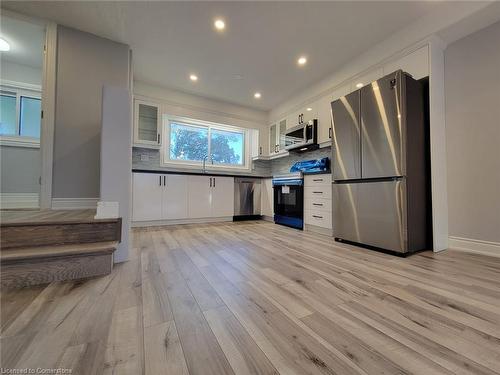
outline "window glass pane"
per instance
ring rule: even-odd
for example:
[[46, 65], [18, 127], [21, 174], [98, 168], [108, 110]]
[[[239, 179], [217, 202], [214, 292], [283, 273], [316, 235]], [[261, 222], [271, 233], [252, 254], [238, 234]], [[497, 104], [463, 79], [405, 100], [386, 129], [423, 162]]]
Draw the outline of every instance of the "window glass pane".
[[4, 95], [0, 95], [0, 135], [17, 135], [16, 122], [16, 97]]
[[243, 153], [244, 135], [242, 132], [235, 132], [215, 129], [211, 129], [211, 150], [212, 158], [214, 163], [222, 164], [243, 165], [244, 161]]
[[175, 123], [170, 123], [170, 160], [202, 161], [208, 153], [208, 128], [198, 127]]
[[20, 135], [28, 137], [40, 138], [41, 111], [41, 100], [36, 98], [25, 97], [21, 97], [20, 107]]

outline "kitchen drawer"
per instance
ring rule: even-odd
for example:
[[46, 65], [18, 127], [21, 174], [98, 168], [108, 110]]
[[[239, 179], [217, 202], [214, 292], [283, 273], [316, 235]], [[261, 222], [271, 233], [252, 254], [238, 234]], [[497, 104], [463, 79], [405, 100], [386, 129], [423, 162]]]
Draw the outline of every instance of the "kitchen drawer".
[[306, 210], [319, 211], [323, 211], [332, 212], [332, 200], [330, 199], [320, 198], [310, 197], [306, 197], [304, 200], [304, 209]]
[[332, 181], [332, 177], [331, 174], [319, 174], [315, 175], [305, 175], [304, 178], [304, 186], [308, 187], [322, 185], [330, 185]]
[[332, 227], [332, 216], [331, 212], [320, 211], [312, 210], [304, 210], [304, 223], [309, 225], [313, 225], [329, 229], [333, 228]]
[[304, 188], [304, 198], [307, 199], [314, 198], [318, 198], [331, 199], [331, 188], [332, 190], [331, 184], [327, 184], [329, 185], [306, 186]]

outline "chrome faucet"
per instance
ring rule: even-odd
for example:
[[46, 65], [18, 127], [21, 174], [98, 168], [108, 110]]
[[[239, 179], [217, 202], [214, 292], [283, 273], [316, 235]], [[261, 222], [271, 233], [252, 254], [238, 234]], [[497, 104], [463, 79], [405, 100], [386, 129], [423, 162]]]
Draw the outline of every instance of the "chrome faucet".
[[[204, 173], [208, 172], [206, 170], [206, 162], [209, 156], [208, 153], [203, 159], [203, 167], [202, 172]], [[213, 166], [213, 158], [211, 158], [211, 163]]]
[[205, 173], [206, 173], [206, 161], [208, 157], [208, 155], [206, 155], [203, 159], [203, 165], [202, 172]]

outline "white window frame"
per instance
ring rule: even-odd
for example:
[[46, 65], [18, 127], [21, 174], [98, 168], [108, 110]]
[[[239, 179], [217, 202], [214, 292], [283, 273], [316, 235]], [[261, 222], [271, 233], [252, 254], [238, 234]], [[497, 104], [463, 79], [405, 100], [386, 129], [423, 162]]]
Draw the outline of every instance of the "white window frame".
[[[166, 115], [162, 115], [162, 145], [160, 153], [162, 165], [168, 167], [180, 167], [188, 169], [200, 169], [203, 165], [203, 161], [174, 160], [170, 158], [170, 123], [175, 123], [194, 127], [207, 128], [208, 132], [208, 152], [209, 156], [205, 164], [206, 170], [222, 170], [235, 171], [233, 170], [247, 171], [251, 169], [250, 139], [249, 129], [223, 124], [183, 117]], [[218, 130], [233, 132], [242, 133], [244, 137], [243, 148], [243, 164], [240, 165], [217, 163], [212, 164], [210, 153], [210, 140], [212, 128]]]
[[[42, 98], [41, 91], [41, 87], [37, 85], [28, 84], [3, 80], [0, 83], [0, 90], [3, 95], [10, 95], [16, 97], [16, 131], [19, 135], [20, 121], [20, 107], [21, 97], [35, 98], [41, 100]], [[40, 148], [40, 138], [29, 137], [18, 135], [0, 135], [0, 145], [5, 146], [36, 148]], [[40, 121], [40, 127], [42, 124], [42, 118]], [[41, 128], [40, 133], [41, 135]]]

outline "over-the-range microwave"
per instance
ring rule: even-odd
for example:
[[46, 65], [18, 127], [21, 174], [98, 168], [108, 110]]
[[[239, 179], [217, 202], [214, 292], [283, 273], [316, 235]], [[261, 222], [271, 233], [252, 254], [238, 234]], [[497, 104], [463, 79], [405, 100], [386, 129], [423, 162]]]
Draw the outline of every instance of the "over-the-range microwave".
[[286, 130], [285, 137], [285, 150], [290, 150], [305, 151], [311, 148], [311, 146], [317, 146], [317, 119], [313, 119], [315, 120], [310, 120], [306, 123], [302, 123], [292, 128]]

